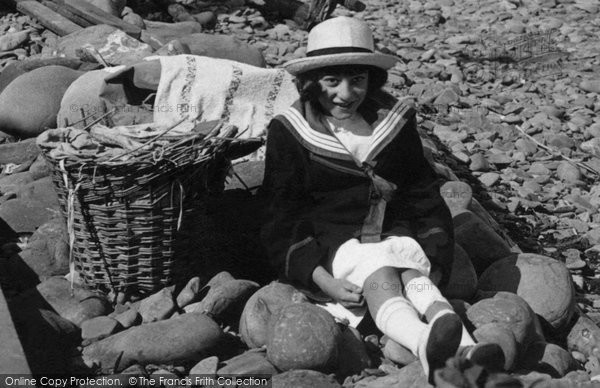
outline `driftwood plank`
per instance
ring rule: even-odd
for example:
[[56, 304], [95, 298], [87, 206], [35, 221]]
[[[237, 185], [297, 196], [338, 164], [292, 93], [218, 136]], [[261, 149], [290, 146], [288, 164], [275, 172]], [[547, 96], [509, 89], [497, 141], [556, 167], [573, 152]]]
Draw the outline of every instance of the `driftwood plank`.
[[122, 30], [129, 35], [137, 39], [139, 39], [141, 35], [141, 28], [125, 22], [119, 18], [106, 12], [99, 8], [88, 3], [80, 2], [77, 0], [54, 0], [59, 6], [63, 6], [69, 11], [78, 16], [90, 22], [95, 25], [100, 24], [106, 24]]
[[72, 21], [57, 13], [42, 4], [32, 0], [20, 1], [17, 4], [17, 10], [38, 20], [42, 25], [58, 35], [63, 36], [71, 33], [80, 30], [82, 27], [72, 22]]
[[93, 23], [77, 15], [70, 11], [65, 7], [57, 4], [52, 1], [48, 0], [42, 0], [41, 3], [55, 12], [65, 17], [70, 20], [76, 24], [81, 26], [85, 28], [94, 25]]
[[27, 1], [31, 1], [29, 0], [2, 0], [2, 2], [6, 2], [9, 6], [14, 7], [16, 7], [19, 2]]
[[302, 28], [308, 30], [317, 24], [327, 19], [333, 12], [337, 5], [341, 5], [353, 11], [361, 11], [365, 9], [366, 5], [359, 0], [312, 0], [308, 1], [292, 0], [248, 0], [248, 3], [266, 15], [294, 20]]

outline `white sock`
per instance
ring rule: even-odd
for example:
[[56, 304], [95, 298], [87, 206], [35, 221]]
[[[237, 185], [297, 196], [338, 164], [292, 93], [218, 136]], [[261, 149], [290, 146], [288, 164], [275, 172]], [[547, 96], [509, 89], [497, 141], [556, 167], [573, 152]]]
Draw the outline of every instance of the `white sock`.
[[[444, 298], [439, 290], [430, 279], [424, 276], [414, 278], [406, 284], [405, 289], [406, 296], [412, 303], [420, 314], [424, 315], [428, 308], [435, 302], [443, 302], [449, 304], [446, 298]], [[471, 346], [477, 344], [463, 325], [460, 346]], [[438, 317], [453, 310], [443, 309], [432, 318], [430, 324]]]
[[408, 300], [401, 296], [397, 296], [389, 299], [382, 304], [378, 310], [375, 319], [376, 326], [386, 335], [399, 344], [411, 350], [414, 355], [418, 355], [419, 342], [423, 334], [427, 329], [427, 325], [419, 319], [418, 314]]
[[466, 346], [471, 346], [476, 344], [476, 343], [471, 336], [463, 324], [462, 330], [462, 334], [461, 341], [459, 346], [463, 347]]
[[435, 284], [426, 276], [422, 276], [411, 279], [405, 286], [404, 289], [406, 297], [420, 314], [424, 315], [428, 308], [435, 302], [443, 302], [450, 305], [448, 301], [441, 293]]

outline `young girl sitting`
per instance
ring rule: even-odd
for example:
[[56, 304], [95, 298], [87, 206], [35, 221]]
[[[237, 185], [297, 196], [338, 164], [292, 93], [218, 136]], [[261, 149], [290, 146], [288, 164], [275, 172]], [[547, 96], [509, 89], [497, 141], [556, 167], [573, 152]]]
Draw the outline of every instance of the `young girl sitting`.
[[306, 57], [288, 62], [284, 66], [296, 79], [301, 98], [290, 109], [273, 119], [268, 128], [265, 172], [263, 188], [270, 196], [269, 222], [263, 228], [262, 237], [270, 258], [279, 270], [282, 278], [304, 290], [337, 318], [348, 319], [354, 327], [368, 310], [381, 332], [412, 351], [420, 360], [431, 382], [434, 370], [440, 367], [462, 347], [469, 347], [465, 352], [474, 362], [489, 363], [502, 357], [498, 345], [475, 345], [458, 316], [429, 277], [433, 272], [441, 274], [440, 286], [446, 286], [452, 265], [454, 240], [451, 215], [439, 193], [439, 180], [424, 156], [413, 109], [381, 91], [387, 79], [387, 70], [395, 64], [396, 57], [375, 53], [372, 34], [368, 26], [357, 18], [339, 17], [325, 21], [313, 28], [309, 34]]

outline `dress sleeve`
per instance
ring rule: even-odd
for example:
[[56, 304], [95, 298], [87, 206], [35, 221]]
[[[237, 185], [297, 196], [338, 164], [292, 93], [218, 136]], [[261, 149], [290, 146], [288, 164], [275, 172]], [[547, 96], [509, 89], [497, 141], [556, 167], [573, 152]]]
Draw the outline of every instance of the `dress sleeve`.
[[454, 256], [454, 234], [451, 214], [440, 193], [441, 178], [435, 172], [425, 157], [421, 140], [416, 127], [416, 119], [408, 122], [402, 145], [402, 154], [406, 155], [404, 165], [409, 166], [400, 186], [401, 208], [400, 212], [401, 216], [396, 221], [397, 226], [406, 228], [407, 223], [414, 237], [419, 243], [432, 263], [432, 273], [438, 268], [442, 274], [441, 286], [445, 286], [449, 278]]
[[261, 231], [261, 238], [271, 262], [282, 278], [310, 289], [318, 289], [312, 280], [312, 274], [314, 270], [329, 254], [328, 249], [319, 243], [312, 223], [307, 215], [314, 206], [314, 202], [309, 191], [309, 179], [307, 171], [307, 156], [303, 148], [294, 137], [280, 121], [274, 119], [268, 127], [265, 166], [265, 174], [262, 188], [269, 199], [269, 205], [265, 224]]

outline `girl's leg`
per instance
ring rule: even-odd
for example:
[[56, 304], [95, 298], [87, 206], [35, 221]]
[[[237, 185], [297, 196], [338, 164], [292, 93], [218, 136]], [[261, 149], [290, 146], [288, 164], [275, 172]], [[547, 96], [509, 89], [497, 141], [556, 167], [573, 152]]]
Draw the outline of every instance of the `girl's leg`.
[[[418, 312], [429, 322], [438, 314], [444, 314], [453, 310], [450, 304], [441, 294], [439, 290], [429, 278], [424, 276], [418, 271], [410, 269], [403, 272], [401, 276], [402, 281], [405, 285], [404, 290], [407, 299], [412, 302]], [[461, 326], [462, 331], [460, 343], [461, 353], [468, 359], [477, 364], [493, 370], [501, 370], [504, 364], [504, 355], [498, 344], [482, 343], [477, 345], [462, 323]]]
[[[403, 272], [401, 276], [402, 281], [405, 285], [404, 290], [407, 299], [412, 302], [419, 313], [425, 317], [427, 321], [431, 321], [436, 314], [447, 311], [454, 311], [449, 302], [442, 295], [438, 288], [428, 277], [424, 276], [418, 271], [410, 269]], [[460, 346], [471, 346], [476, 344], [466, 329], [463, 324]]]
[[444, 309], [432, 316], [429, 326], [420, 320], [417, 312], [406, 298], [402, 296], [403, 285], [397, 268], [385, 267], [376, 271], [367, 278], [363, 287], [363, 292], [371, 313], [378, 328], [393, 340], [406, 347], [419, 357], [430, 382], [433, 382], [433, 371], [444, 366], [447, 359], [455, 355], [460, 341], [462, 326], [460, 319], [451, 309]]
[[403, 297], [401, 291], [402, 285], [396, 268], [386, 267], [378, 270], [367, 278], [363, 287], [363, 293], [371, 315], [374, 319], [377, 326], [381, 331], [393, 340], [406, 347], [416, 355], [418, 354], [419, 339], [427, 329], [427, 325], [421, 321], [417, 313], [414, 308], [407, 299]]
[[453, 308], [445, 297], [444, 298], [436, 285], [427, 277], [423, 275], [418, 271], [413, 269], [409, 269], [402, 272], [401, 278], [404, 285], [404, 292], [407, 299], [414, 305], [416, 310], [429, 322], [439, 313], [453, 312]]
[[[452, 307], [445, 297], [444, 298], [436, 285], [427, 277], [423, 276], [420, 272], [412, 269], [408, 269], [401, 274], [402, 283], [405, 284], [404, 291], [407, 299], [411, 301], [419, 313], [424, 316], [429, 323], [436, 314], [444, 312], [453, 311]], [[466, 329], [463, 324], [460, 346], [471, 346], [476, 344]]]

